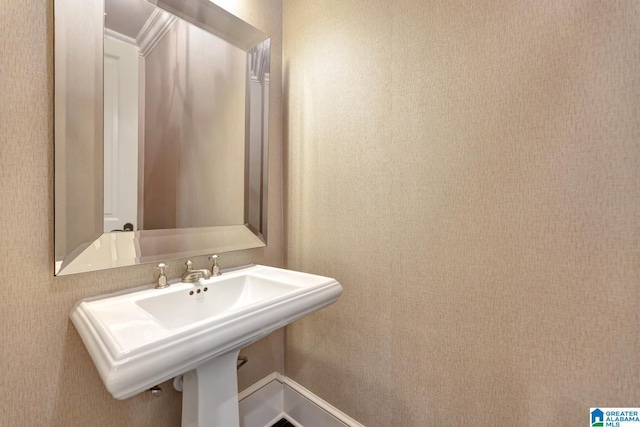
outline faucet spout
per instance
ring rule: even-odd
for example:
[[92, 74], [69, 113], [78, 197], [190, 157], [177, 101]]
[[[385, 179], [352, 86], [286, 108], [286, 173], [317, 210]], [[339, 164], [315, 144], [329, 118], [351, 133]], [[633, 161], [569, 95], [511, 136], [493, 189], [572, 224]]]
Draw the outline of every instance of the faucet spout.
[[182, 276], [182, 281], [186, 283], [197, 283], [201, 279], [205, 280], [211, 278], [212, 274], [210, 270], [206, 269], [202, 269], [194, 270], [192, 269], [193, 264], [191, 260], [188, 260], [185, 264], [187, 268], [186, 272]]

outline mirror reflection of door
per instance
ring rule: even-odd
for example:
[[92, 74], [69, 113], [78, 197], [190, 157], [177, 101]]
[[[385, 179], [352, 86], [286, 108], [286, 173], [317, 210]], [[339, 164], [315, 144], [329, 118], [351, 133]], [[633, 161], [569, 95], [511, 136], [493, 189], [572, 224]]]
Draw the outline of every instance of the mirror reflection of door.
[[138, 57], [138, 48], [132, 45], [106, 36], [104, 42], [104, 232], [125, 229], [125, 224], [132, 224], [136, 230], [138, 195]]

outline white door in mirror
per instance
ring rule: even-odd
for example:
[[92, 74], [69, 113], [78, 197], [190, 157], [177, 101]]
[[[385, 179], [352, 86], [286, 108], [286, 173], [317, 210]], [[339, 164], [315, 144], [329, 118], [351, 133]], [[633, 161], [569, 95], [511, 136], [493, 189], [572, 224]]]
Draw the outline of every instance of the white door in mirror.
[[105, 36], [104, 43], [104, 203], [104, 232], [123, 230], [126, 223], [133, 224], [133, 230], [137, 229], [138, 175], [138, 48], [134, 46]]

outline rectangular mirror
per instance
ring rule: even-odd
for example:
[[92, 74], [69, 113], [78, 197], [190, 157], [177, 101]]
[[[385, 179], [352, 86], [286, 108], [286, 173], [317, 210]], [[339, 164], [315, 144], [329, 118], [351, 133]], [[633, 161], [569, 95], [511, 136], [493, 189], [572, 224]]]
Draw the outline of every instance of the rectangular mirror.
[[105, 0], [55, 0], [55, 275], [61, 275], [258, 247], [266, 245], [268, 116], [270, 37], [207, 0]]

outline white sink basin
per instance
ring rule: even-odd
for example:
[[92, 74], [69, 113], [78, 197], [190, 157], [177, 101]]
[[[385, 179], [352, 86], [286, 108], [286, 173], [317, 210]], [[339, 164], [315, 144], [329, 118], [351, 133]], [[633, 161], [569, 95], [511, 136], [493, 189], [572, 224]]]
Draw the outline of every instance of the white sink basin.
[[267, 301], [274, 303], [279, 299], [301, 290], [302, 286], [286, 283], [282, 283], [263, 277], [252, 275], [242, 275], [233, 277], [220, 277], [221, 280], [207, 281], [207, 285], [198, 286], [202, 292], [191, 294], [198, 291], [193, 289], [193, 285], [188, 285], [166, 293], [150, 293], [132, 301], [169, 329], [178, 329], [202, 321], [211, 320], [262, 302]]
[[331, 278], [264, 266], [255, 265], [227, 272], [197, 284], [176, 283], [165, 289], [139, 288], [126, 293], [114, 294], [80, 301], [73, 309], [71, 318], [91, 356], [108, 391], [117, 399], [124, 399], [146, 390], [164, 381], [191, 371], [199, 370], [200, 366], [224, 355], [231, 355], [228, 359], [233, 361], [233, 379], [235, 383], [235, 356], [240, 349], [289, 323], [336, 301], [342, 293], [342, 286]]

